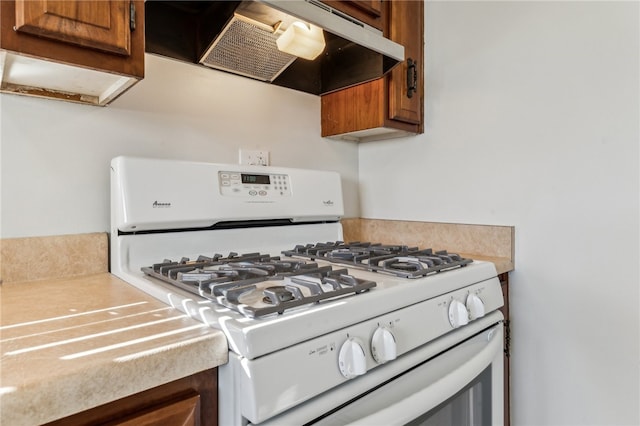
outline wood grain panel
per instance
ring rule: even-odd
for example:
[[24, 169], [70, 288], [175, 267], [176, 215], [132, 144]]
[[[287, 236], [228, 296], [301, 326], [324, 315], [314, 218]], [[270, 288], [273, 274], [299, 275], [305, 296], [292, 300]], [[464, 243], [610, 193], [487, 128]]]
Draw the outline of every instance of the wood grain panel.
[[410, 59], [417, 64], [416, 72], [418, 88], [423, 86], [423, 41], [419, 30], [423, 24], [423, 2], [407, 1], [394, 1], [390, 11], [390, 21], [389, 38], [405, 46], [405, 61], [391, 71], [389, 78], [389, 117], [393, 120], [397, 120], [409, 123], [418, 124], [422, 123], [422, 105], [423, 101], [422, 90], [417, 90], [412, 97], [408, 97], [408, 78], [407, 73], [409, 69], [408, 59]]
[[[17, 54], [40, 58], [46, 58], [53, 61], [66, 64], [140, 78], [144, 78], [144, 1], [136, 0], [132, 2], [135, 6], [135, 30], [130, 32], [131, 44], [131, 50], [129, 55], [124, 55], [93, 49], [89, 52], [86, 46], [45, 37], [14, 30], [18, 19], [16, 12], [18, 8], [16, 1], [6, 0], [0, 0], [0, 48]], [[30, 0], [18, 0], [29, 4]], [[127, 5], [130, 2], [119, 2]], [[120, 18], [123, 23], [126, 19]]]
[[199, 395], [195, 395], [158, 407], [154, 407], [147, 411], [133, 416], [127, 419], [113, 423], [114, 426], [169, 426], [173, 425], [178, 426], [200, 426], [200, 420], [199, 412], [200, 408], [200, 400]]
[[129, 55], [131, 50], [131, 43], [129, 26], [130, 14], [128, 1], [82, 0], [78, 1], [24, 0], [16, 0], [15, 4], [16, 22], [16, 30], [20, 32], [123, 55]]
[[351, 1], [339, 0], [323, 0], [322, 2], [335, 9], [368, 25], [381, 31], [383, 30], [384, 23], [383, 19], [382, 0], [355, 0]]
[[384, 124], [384, 78], [372, 81], [322, 96], [321, 101], [322, 117], [321, 122], [322, 136], [325, 136], [378, 127]]

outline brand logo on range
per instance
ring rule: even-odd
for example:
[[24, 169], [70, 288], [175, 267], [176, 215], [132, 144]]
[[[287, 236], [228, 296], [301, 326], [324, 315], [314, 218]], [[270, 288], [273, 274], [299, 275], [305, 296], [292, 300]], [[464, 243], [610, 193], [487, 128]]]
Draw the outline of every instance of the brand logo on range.
[[171, 207], [171, 203], [169, 202], [160, 202], [156, 200], [152, 205], [153, 208], [167, 208]]
[[324, 202], [322, 203], [326, 206], [333, 206], [334, 204], [335, 203], [331, 200], [322, 201]]

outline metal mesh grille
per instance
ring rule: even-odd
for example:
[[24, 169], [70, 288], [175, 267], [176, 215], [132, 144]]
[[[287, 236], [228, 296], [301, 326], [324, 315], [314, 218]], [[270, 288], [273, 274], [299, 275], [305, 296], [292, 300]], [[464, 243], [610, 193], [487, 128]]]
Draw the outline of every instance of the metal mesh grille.
[[269, 32], [243, 21], [233, 18], [215, 42], [199, 62], [207, 66], [255, 78], [264, 81], [272, 81], [297, 57], [278, 51], [276, 43], [276, 36]]

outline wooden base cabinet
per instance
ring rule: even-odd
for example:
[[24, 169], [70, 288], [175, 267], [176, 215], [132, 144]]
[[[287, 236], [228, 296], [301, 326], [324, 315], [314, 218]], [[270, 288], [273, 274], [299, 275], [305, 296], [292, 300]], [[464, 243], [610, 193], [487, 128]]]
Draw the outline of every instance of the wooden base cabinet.
[[424, 82], [423, 61], [424, 31], [424, 1], [391, 0], [383, 3], [385, 22], [385, 37], [405, 46], [405, 61], [398, 65], [383, 78], [324, 95], [321, 100], [321, 120], [322, 136], [332, 138], [362, 142], [392, 138], [424, 133]]
[[47, 424], [46, 426], [88, 425], [131, 426], [216, 426], [218, 414], [217, 405], [217, 369], [211, 369], [134, 395]]
[[510, 426], [510, 343], [511, 335], [509, 304], [509, 284], [508, 273], [503, 273], [498, 276], [500, 281], [503, 293], [504, 301], [504, 305], [501, 310], [504, 316], [505, 332], [504, 363], [504, 426]]
[[106, 105], [144, 77], [144, 1], [114, 0], [1, 0], [0, 5], [0, 74], [1, 80], [0, 91], [97, 105]]

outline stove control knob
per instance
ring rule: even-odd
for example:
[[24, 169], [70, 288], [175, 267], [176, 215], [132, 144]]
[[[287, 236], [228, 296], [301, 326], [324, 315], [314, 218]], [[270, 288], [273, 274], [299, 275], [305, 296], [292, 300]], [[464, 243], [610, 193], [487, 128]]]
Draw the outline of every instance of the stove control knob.
[[358, 339], [353, 338], [349, 338], [341, 347], [338, 357], [340, 372], [345, 378], [350, 379], [366, 373], [366, 355], [362, 345]]
[[456, 299], [452, 299], [449, 305], [448, 313], [449, 315], [449, 322], [453, 328], [457, 328], [468, 324], [469, 320], [469, 313], [465, 304]]
[[371, 344], [371, 349], [373, 357], [377, 363], [381, 364], [396, 359], [397, 355], [397, 348], [395, 336], [393, 334], [387, 327], [378, 327], [373, 334]]
[[469, 316], [471, 320], [474, 320], [481, 317], [485, 316], [485, 310], [483, 301], [475, 294], [471, 293], [467, 297], [466, 302], [466, 306], [469, 312]]

